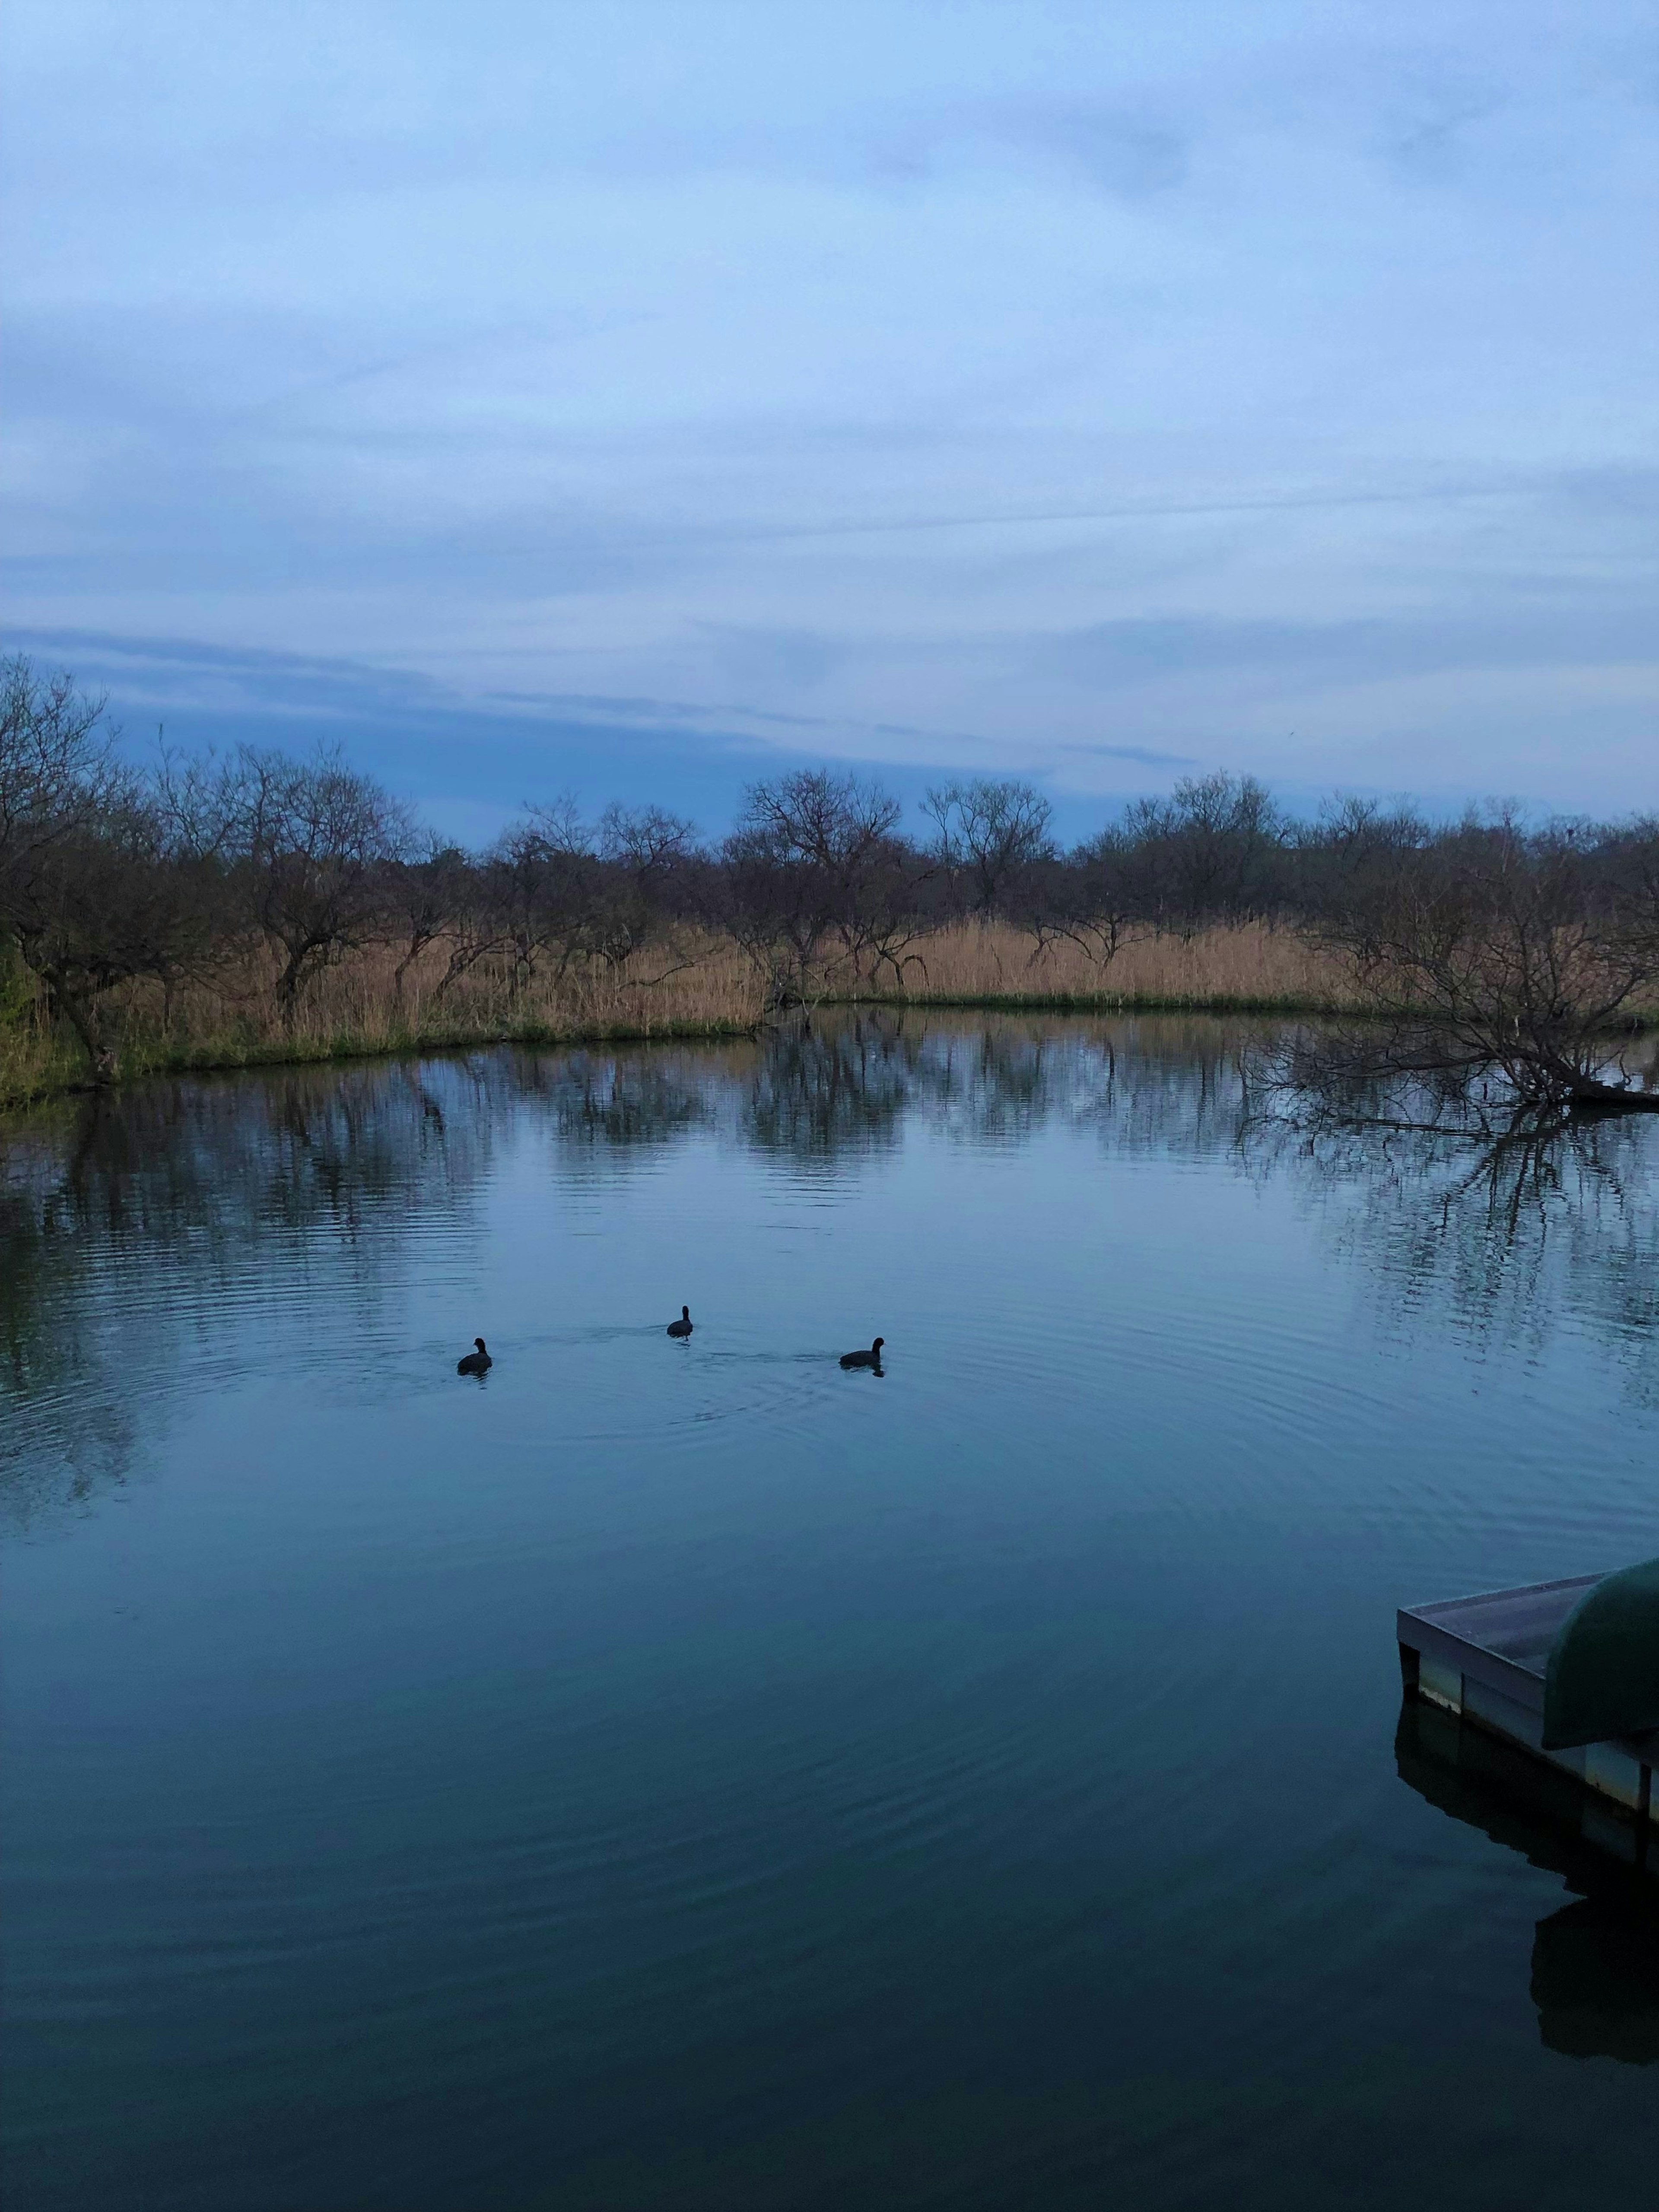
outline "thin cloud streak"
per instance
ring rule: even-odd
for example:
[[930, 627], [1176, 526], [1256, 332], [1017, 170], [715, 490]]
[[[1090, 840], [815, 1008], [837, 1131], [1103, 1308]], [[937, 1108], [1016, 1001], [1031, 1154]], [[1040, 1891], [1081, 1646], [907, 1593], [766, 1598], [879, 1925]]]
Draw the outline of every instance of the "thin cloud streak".
[[720, 533], [734, 542], [865, 537], [962, 529], [966, 530], [1182, 519], [1382, 507], [1408, 507], [1527, 496], [1524, 491], [1512, 483], [1437, 487], [1413, 490], [1323, 492], [1182, 501], [1135, 501], [1119, 505], [1008, 511], [750, 527], [728, 526]]
[[395, 769], [399, 714], [431, 778], [522, 777], [533, 724], [551, 787], [597, 756], [602, 726], [641, 732], [635, 770], [693, 775], [799, 745], [905, 775], [947, 763], [1015, 769], [1112, 800], [1199, 764], [1296, 781], [1515, 790], [1545, 805], [1659, 805], [1659, 653], [1642, 624], [1654, 590], [1656, 296], [1645, 213], [1658, 183], [1644, 13], [1626, 0], [1518, 1], [1497, 42], [1489, 8], [1408, 0], [1382, 23], [1305, 0], [1125, 9], [819, 4], [565, 12], [488, 0], [468, 17], [341, 0], [260, 15], [160, 0], [137, 18], [79, 0], [13, 0], [8, 138], [4, 614], [12, 636], [99, 636], [131, 700], [198, 718], [326, 715]]

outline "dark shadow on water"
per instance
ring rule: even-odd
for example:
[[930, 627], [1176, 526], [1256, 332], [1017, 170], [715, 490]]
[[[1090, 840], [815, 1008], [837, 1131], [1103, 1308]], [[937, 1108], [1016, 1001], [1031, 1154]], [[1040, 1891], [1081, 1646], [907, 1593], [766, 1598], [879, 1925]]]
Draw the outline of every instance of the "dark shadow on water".
[[1546, 2046], [1571, 2057], [1606, 2056], [1642, 2066], [1659, 2063], [1659, 1928], [1633, 1920], [1622, 1901], [1595, 1894], [1580, 1899], [1538, 1923], [1533, 1950], [1531, 1993], [1538, 2009], [1540, 2037]]
[[1543, 2045], [1568, 2057], [1608, 2057], [1635, 2066], [1659, 2063], [1659, 1840], [1643, 1832], [1650, 1827], [1586, 1792], [1574, 1780], [1435, 1706], [1408, 1698], [1402, 1705], [1395, 1741], [1396, 1765], [1402, 1781], [1439, 1810], [1523, 1856], [1532, 1865], [1559, 1875], [1577, 1899], [1537, 1922], [1531, 1958], [1530, 1988]]

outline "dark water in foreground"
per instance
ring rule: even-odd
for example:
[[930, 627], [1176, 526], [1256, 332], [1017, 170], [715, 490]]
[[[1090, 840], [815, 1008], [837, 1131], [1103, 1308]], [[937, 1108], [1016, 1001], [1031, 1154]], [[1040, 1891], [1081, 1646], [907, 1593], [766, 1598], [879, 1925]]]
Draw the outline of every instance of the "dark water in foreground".
[[[1659, 1130], [1614, 1126], [1556, 1158], [1498, 1169], [1387, 1135], [1315, 1146], [1240, 1119], [1236, 1030], [1206, 1023], [980, 1023], [848, 1026], [800, 1047], [508, 1056], [168, 1086], [0, 1130], [0, 1480], [4, 2191], [8, 2212], [566, 2207], [1547, 2207], [1653, 2200], [1659, 2155], [1658, 1954], [1640, 1902], [1450, 1770], [1401, 1711], [1391, 1613], [1397, 1602], [1614, 1565], [1659, 1552]], [[834, 1355], [881, 1332], [886, 1373], [843, 1376]], [[453, 1371], [477, 1330], [497, 1358], [483, 1386]], [[688, 1346], [662, 1334], [684, 1298], [697, 1324]]]

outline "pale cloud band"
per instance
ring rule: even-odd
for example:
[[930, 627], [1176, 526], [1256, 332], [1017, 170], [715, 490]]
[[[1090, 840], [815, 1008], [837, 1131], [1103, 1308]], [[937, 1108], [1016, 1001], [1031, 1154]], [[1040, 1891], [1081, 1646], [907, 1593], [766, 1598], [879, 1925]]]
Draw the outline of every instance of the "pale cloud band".
[[1644, 7], [1399, 8], [1370, 21], [1346, 8], [522, 6], [135, 9], [18, 0], [7, 13], [7, 621], [15, 638], [79, 639], [128, 712], [327, 713], [398, 776], [398, 730], [467, 729], [465, 798], [511, 800], [542, 749], [550, 781], [592, 781], [611, 727], [745, 758], [808, 750], [904, 769], [1003, 765], [1101, 799], [1221, 764], [1295, 785], [1492, 793], [1592, 809], [1659, 805], [1654, 630], [1656, 70]]

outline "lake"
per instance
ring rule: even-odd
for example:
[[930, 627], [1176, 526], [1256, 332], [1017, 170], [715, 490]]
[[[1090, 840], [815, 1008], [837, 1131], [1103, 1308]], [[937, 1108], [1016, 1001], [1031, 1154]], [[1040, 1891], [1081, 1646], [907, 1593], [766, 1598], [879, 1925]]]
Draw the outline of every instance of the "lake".
[[[1659, 1972], [1646, 1893], [1454, 1769], [1399, 1685], [1395, 1606], [1626, 1564], [1659, 1552], [1659, 1129], [1609, 1123], [1547, 1155], [1492, 1161], [1396, 1132], [1308, 1133], [1263, 1109], [1248, 1024], [947, 1016], [837, 1020], [771, 1043], [498, 1054], [165, 1082], [0, 1122], [0, 1883], [8, 2212], [811, 2207], [1565, 2207], [1652, 2189], [1659, 2137]], [[836, 1356], [881, 1334], [883, 1372], [843, 1373]], [[495, 1363], [481, 1382], [454, 1369], [480, 1333]]]

